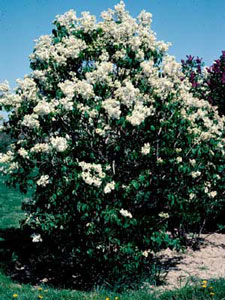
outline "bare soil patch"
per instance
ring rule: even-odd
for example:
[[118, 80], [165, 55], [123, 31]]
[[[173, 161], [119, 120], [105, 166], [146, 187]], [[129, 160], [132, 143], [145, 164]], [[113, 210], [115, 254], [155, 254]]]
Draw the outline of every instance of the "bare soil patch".
[[195, 250], [188, 248], [185, 253], [179, 253], [175, 251], [168, 249], [162, 251], [158, 254], [165, 268], [168, 272], [166, 279], [166, 284], [160, 288], [165, 289], [174, 289], [179, 288], [184, 286], [188, 283], [190, 284], [197, 281], [205, 279], [215, 279], [225, 277], [225, 234], [214, 233], [209, 235], [203, 233], [200, 237], [202, 240], [199, 250]]

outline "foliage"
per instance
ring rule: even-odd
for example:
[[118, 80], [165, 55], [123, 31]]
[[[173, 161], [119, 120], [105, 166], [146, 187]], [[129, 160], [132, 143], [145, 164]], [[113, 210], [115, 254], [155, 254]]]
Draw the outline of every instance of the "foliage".
[[52, 263], [52, 271], [67, 284], [82, 288], [90, 288], [94, 285], [104, 284], [108, 287], [122, 286], [130, 287], [145, 277], [151, 277], [154, 253], [165, 247], [179, 247], [179, 242], [188, 230], [197, 230], [208, 217], [213, 218], [223, 205], [224, 197], [224, 121], [207, 101], [196, 99], [189, 93], [190, 85], [173, 57], [166, 54], [168, 44], [158, 41], [151, 29], [151, 14], [143, 10], [135, 21], [125, 9], [124, 3], [120, 2], [114, 9], [102, 13], [103, 22], [97, 23], [95, 17], [84, 11], [79, 19], [72, 10], [56, 18], [52, 35], [40, 37], [30, 58], [33, 72], [20, 81], [15, 94], [11, 93], [6, 82], [1, 85], [1, 96], [0, 103], [4, 109], [10, 111], [9, 119], [3, 130], [15, 140], [7, 153], [1, 156], [2, 169], [7, 176], [8, 184], [19, 187], [22, 192], [33, 189], [32, 197], [23, 206], [27, 214], [23, 224], [32, 230], [31, 238], [39, 250], [36, 261], [45, 267]]

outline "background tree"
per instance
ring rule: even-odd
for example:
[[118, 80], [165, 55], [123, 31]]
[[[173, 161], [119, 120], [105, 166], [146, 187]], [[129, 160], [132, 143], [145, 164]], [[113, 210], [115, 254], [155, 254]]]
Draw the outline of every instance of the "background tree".
[[222, 54], [219, 59], [215, 60], [211, 67], [202, 68], [206, 65], [202, 61], [199, 57], [196, 58], [190, 55], [186, 59], [181, 61], [182, 65], [182, 69], [184, 73], [189, 79], [189, 80], [192, 85], [190, 91], [197, 97], [209, 101], [212, 105], [216, 105], [221, 116], [225, 114], [225, 51], [222, 51]]

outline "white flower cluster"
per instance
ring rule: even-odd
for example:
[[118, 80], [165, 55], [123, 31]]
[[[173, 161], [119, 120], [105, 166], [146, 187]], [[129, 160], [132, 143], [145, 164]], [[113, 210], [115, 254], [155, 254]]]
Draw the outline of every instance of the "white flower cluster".
[[24, 148], [20, 148], [18, 151], [19, 155], [20, 155], [24, 158], [28, 157], [28, 150], [27, 152]]
[[30, 150], [32, 152], [40, 153], [41, 152], [49, 152], [50, 148], [49, 144], [45, 143], [38, 143], [34, 145]]
[[96, 70], [95, 70], [91, 72], [87, 72], [85, 75], [87, 82], [93, 85], [94, 84], [98, 82], [106, 82], [111, 85], [112, 85], [112, 80], [109, 74], [113, 72], [113, 63], [111, 62], [106, 62], [105, 61], [98, 63], [97, 61], [96, 64]]
[[70, 99], [72, 99], [74, 97], [75, 89], [75, 82], [73, 81], [67, 80], [63, 82], [58, 84], [59, 88], [61, 89], [65, 96], [69, 98]]
[[56, 20], [61, 26], [65, 26], [68, 29], [70, 29], [75, 21], [77, 20], [76, 13], [75, 11], [71, 9], [72, 10], [70, 10], [64, 14], [62, 15], [58, 15], [56, 16]]
[[50, 140], [52, 147], [58, 152], [64, 152], [68, 147], [67, 139], [63, 137], [58, 137], [59, 136], [55, 137], [51, 137]]
[[54, 111], [54, 110], [51, 103], [46, 102], [46, 101], [43, 100], [41, 101], [35, 106], [33, 110], [35, 114], [39, 115], [41, 116], [46, 115], [53, 111]]
[[[36, 41], [34, 52], [31, 56], [30, 54], [30, 58], [34, 63], [38, 60], [47, 62], [51, 59], [53, 60], [60, 65], [65, 65], [68, 58], [72, 58], [74, 59], [79, 57], [80, 52], [84, 50], [87, 47], [85, 42], [80, 39], [76, 38], [73, 36], [65, 37], [63, 38], [61, 43], [53, 44], [52, 42], [53, 38], [54, 37], [45, 35], [46, 36], [41, 36], [39, 40]], [[35, 77], [42, 77], [43, 73], [39, 71], [37, 74], [37, 70], [34, 74]]]
[[12, 161], [14, 156], [13, 152], [9, 151], [5, 154], [6, 153], [0, 153], [0, 164], [3, 164], [8, 163]]
[[36, 44], [34, 48], [34, 54], [30, 55], [30, 58], [31, 60], [38, 59], [42, 61], [47, 61], [49, 58], [49, 50], [51, 46], [52, 42], [52, 37], [48, 35], [43, 35], [37, 40], [35, 40]]
[[142, 252], [142, 255], [146, 257], [146, 259], [149, 255], [150, 252], [151, 254], [151, 250], [149, 249], [150, 250], [146, 250]]
[[87, 11], [85, 11], [80, 14], [82, 14], [82, 18], [79, 19], [81, 28], [82, 30], [83, 28], [84, 32], [87, 32], [96, 28], [96, 17], [93, 15], [89, 15], [91, 14]]
[[115, 119], [119, 119], [121, 114], [120, 106], [120, 102], [114, 99], [110, 98], [107, 99], [102, 102], [102, 106], [105, 110], [110, 118]]
[[63, 98], [62, 97], [59, 101], [59, 104], [62, 105], [62, 108], [67, 111], [69, 111], [73, 110], [73, 106], [74, 104], [72, 100], [71, 102], [71, 99], [67, 97]]
[[141, 149], [141, 153], [144, 155], [146, 155], [150, 153], [150, 143], [145, 143], [143, 147]]
[[103, 172], [102, 167], [100, 164], [93, 164], [82, 161], [83, 162], [79, 162], [79, 165], [82, 169], [81, 178], [89, 185], [93, 185], [99, 187], [102, 183], [102, 179], [105, 178], [106, 174]]
[[144, 106], [142, 102], [138, 102], [140, 103], [136, 103], [133, 110], [131, 115], [126, 117], [126, 118], [133, 126], [137, 126], [141, 124], [145, 119], [145, 118], [149, 116], [154, 115], [155, 109], [152, 105], [151, 107]]
[[155, 72], [157, 71], [155, 67], [154, 66], [154, 61], [152, 60], [148, 60], [150, 61], [145, 61], [141, 62], [140, 67], [142, 68], [142, 72], [143, 72], [145, 76], [149, 76]]
[[190, 193], [189, 196], [190, 201], [191, 200], [195, 198], [196, 195], [194, 193]]
[[106, 184], [105, 188], [104, 189], [104, 193], [106, 193], [106, 194], [111, 192], [111, 191], [115, 189], [115, 182], [113, 181], [111, 182]]
[[216, 197], [217, 193], [217, 191], [212, 191], [208, 193], [208, 195], [211, 199], [212, 198]]
[[191, 174], [192, 178], [196, 178], [200, 176], [201, 174], [201, 172], [199, 171], [192, 171]]
[[40, 124], [38, 119], [38, 115], [33, 113], [34, 114], [26, 115], [25, 115], [21, 124], [29, 128], [36, 128], [40, 127]]
[[181, 163], [183, 161], [182, 157], [178, 156], [176, 159], [177, 163]]
[[162, 212], [158, 214], [159, 217], [165, 219], [169, 218], [169, 214], [167, 213]]
[[115, 97], [121, 101], [121, 103], [122, 103], [129, 108], [136, 102], [137, 102], [137, 98], [140, 97], [140, 93], [139, 89], [134, 87], [132, 83], [129, 81], [125, 81], [125, 86], [119, 87], [115, 92]]
[[41, 235], [39, 234], [33, 233], [30, 237], [32, 238], [32, 242], [36, 243], [41, 242], [43, 241]]
[[122, 216], [132, 218], [133, 217], [131, 213], [129, 211], [125, 210], [122, 208], [121, 210], [120, 208], [120, 213]]
[[9, 92], [10, 88], [9, 87], [9, 82], [5, 80], [4, 82], [0, 83], [0, 92], [5, 93]]
[[37, 185], [45, 187], [48, 183], [49, 185], [50, 180], [49, 182], [49, 175], [42, 175], [36, 183], [37, 183]]
[[63, 44], [60, 50], [58, 49], [60, 55], [64, 56], [67, 58], [74, 58], [72, 59], [78, 58], [81, 51], [87, 48], [86, 42], [82, 40], [74, 37], [75, 36], [70, 36], [66, 38], [63, 38], [62, 42]]
[[194, 159], [190, 159], [189, 161], [192, 166], [195, 167], [196, 163], [196, 160]]

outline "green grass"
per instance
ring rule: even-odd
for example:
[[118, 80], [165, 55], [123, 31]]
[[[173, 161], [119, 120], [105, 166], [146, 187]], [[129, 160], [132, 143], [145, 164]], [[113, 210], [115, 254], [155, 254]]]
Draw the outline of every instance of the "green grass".
[[[189, 286], [178, 290], [166, 292], [160, 295], [157, 293], [152, 293], [148, 290], [131, 291], [121, 294], [106, 291], [102, 290], [98, 290], [91, 292], [83, 292], [67, 290], [60, 290], [54, 289], [44, 285], [40, 286], [20, 285], [11, 281], [11, 280], [2, 274], [0, 274], [0, 299], [3, 300], [13, 299], [13, 294], [18, 294], [17, 300], [31, 300], [40, 299], [39, 296], [43, 296], [42, 300], [104, 300], [107, 298], [114, 300], [118, 298], [118, 300], [205, 300], [209, 299], [220, 300], [225, 300], [225, 280], [223, 279], [209, 282], [209, 286], [213, 286], [213, 290], [214, 296], [210, 295], [211, 289], [207, 288], [202, 288], [200, 283], [196, 286], [192, 287]], [[42, 290], [38, 291], [40, 287]]]
[[[125, 293], [120, 294], [106, 291], [101, 289], [98, 289], [92, 292], [83, 292], [68, 290], [59, 290], [43, 285], [41, 287], [29, 285], [30, 284], [20, 284], [14, 281], [5, 275], [3, 271], [0, 271], [0, 300], [12, 300], [15, 293], [17, 297], [13, 299], [24, 300], [36, 300], [40, 299], [47, 300], [104, 300], [107, 298], [114, 300], [118, 298], [118, 300], [205, 300], [209, 299], [220, 300], [225, 300], [225, 279], [209, 281], [206, 288], [201, 287], [201, 282], [197, 282], [195, 286], [187, 286], [181, 289], [162, 293], [157, 292], [153, 293], [150, 289], [141, 289], [137, 291], [128, 291]], [[23, 218], [23, 213], [20, 208], [21, 202], [24, 197], [17, 191], [7, 188], [0, 179], [0, 243], [1, 241], [1, 230], [3, 231], [12, 228], [19, 228], [19, 220]], [[209, 295], [212, 290], [215, 295]], [[212, 285], [213, 289], [208, 288]], [[3, 251], [0, 245], [0, 251]]]
[[14, 227], [18, 228], [19, 226], [19, 220], [21, 220], [22, 219], [24, 214], [21, 210], [21, 201], [27, 196], [22, 195], [17, 191], [9, 188], [5, 186], [2, 179], [0, 178], [0, 229]]

